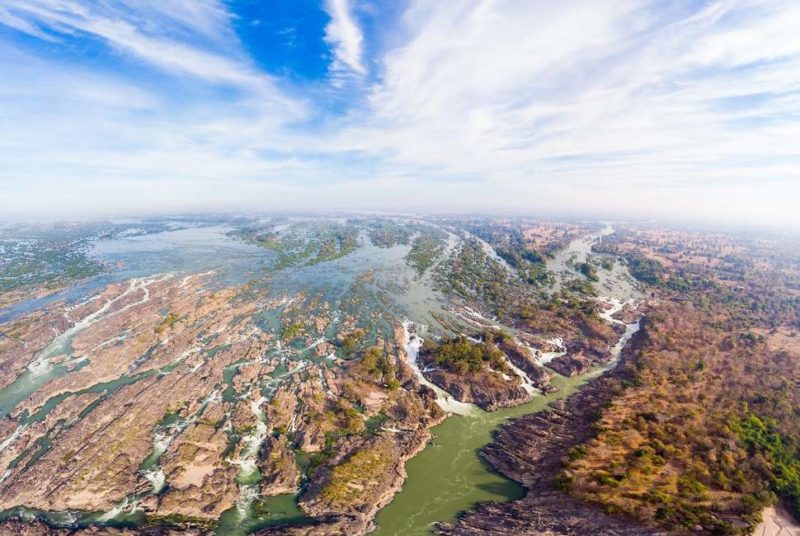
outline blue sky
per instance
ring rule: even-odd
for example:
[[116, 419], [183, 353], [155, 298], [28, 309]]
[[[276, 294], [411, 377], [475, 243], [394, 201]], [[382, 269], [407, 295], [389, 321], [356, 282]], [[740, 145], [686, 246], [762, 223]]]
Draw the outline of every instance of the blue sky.
[[800, 17], [800, 3], [793, 0], [663, 1], [627, 0], [553, 1], [291, 0], [4, 0], [0, 5], [0, 209], [2, 216], [103, 216], [165, 211], [379, 210], [384, 211], [505, 211], [532, 215], [556, 212], [800, 224]]

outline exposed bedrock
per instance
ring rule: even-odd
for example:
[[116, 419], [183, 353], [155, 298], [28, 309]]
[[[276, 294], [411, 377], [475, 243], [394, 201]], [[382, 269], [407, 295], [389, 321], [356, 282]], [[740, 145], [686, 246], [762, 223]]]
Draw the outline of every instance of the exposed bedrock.
[[489, 369], [472, 372], [461, 373], [438, 367], [429, 353], [422, 351], [419, 357], [420, 363], [424, 376], [430, 381], [440, 387], [461, 402], [473, 403], [487, 411], [492, 411], [502, 407], [516, 406], [530, 401], [533, 396], [523, 387], [519, 377], [504, 375]]
[[212, 536], [213, 531], [209, 530], [186, 528], [144, 527], [132, 529], [105, 527], [90, 527], [79, 529], [73, 529], [53, 527], [37, 521], [32, 522], [13, 519], [0, 523], [0, 536], [135, 536]]
[[570, 449], [592, 437], [594, 433], [592, 425], [608, 400], [623, 373], [618, 369], [592, 381], [579, 391], [565, 400], [554, 403], [551, 409], [512, 420], [497, 432], [493, 441], [480, 453], [498, 472], [523, 484], [529, 491], [524, 498], [508, 503], [487, 503], [464, 515], [456, 523], [443, 523], [437, 526], [436, 533], [444, 535], [480, 536], [485, 535], [593, 535], [626, 536], [664, 534], [655, 529], [638, 524], [630, 519], [610, 516], [593, 506], [580, 503], [557, 489], [555, 480], [561, 469], [563, 459]]

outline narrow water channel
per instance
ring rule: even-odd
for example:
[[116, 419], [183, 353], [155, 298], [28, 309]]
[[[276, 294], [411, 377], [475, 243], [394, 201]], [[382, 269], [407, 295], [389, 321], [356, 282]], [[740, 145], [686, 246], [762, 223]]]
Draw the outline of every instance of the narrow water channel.
[[[490, 413], [475, 408], [466, 415], [452, 416], [433, 429], [434, 439], [426, 449], [407, 463], [408, 477], [401, 492], [376, 517], [377, 535], [430, 535], [432, 522], [454, 520], [459, 513], [485, 501], [507, 501], [519, 498], [525, 493], [522, 486], [496, 473], [479, 455], [480, 449], [491, 441], [493, 432], [508, 419], [540, 411], [556, 400], [573, 394], [582, 384], [606, 370], [613, 363], [576, 378], [556, 377], [553, 382], [560, 390], [554, 394], [537, 396], [527, 404]], [[295, 276], [287, 284], [287, 292], [314, 281], [320, 287], [340, 288], [336, 281], [349, 282], [371, 267], [378, 266], [375, 285], [397, 306], [418, 320], [434, 321], [431, 311], [442, 313], [442, 299], [434, 290], [430, 278], [419, 280], [408, 275], [406, 270], [393, 269], [408, 252], [400, 247], [385, 249], [366, 246], [364, 251], [330, 263], [295, 271]], [[292, 493], [257, 501], [257, 478], [250, 469], [243, 472], [238, 481], [243, 491], [236, 505], [222, 514], [217, 532], [221, 536], [244, 536], [266, 525], [278, 522], [302, 522], [304, 518]], [[0, 418], [9, 413], [23, 400], [45, 383], [69, 371], [62, 365], [50, 365], [47, 358], [63, 349], [69, 350], [71, 339], [79, 329], [73, 329], [58, 337], [37, 362], [43, 364], [34, 371], [29, 369], [13, 384], [0, 392]], [[73, 511], [49, 513], [22, 508], [0, 513], [0, 520], [13, 514], [32, 518], [37, 516], [54, 525], [75, 527], [90, 524], [139, 524], [144, 518], [144, 513], [132, 506], [127, 500], [111, 512], [83, 512]], [[575, 241], [557, 258], [567, 278], [573, 276], [565, 259], [580, 255], [589, 256], [591, 243], [610, 231], [605, 228], [601, 233]], [[138, 375], [126, 375], [114, 381], [91, 386], [86, 391], [111, 393], [119, 387], [139, 380], [144, 375], [167, 373], [180, 364], [179, 359], [169, 366]], [[158, 493], [165, 486], [158, 465], [160, 453], [157, 449], [140, 469], [152, 477], [153, 493]], [[48, 401], [43, 410], [31, 416], [23, 415], [20, 426], [40, 420], [64, 398], [57, 396]], [[612, 292], [603, 291], [620, 302], [631, 298], [632, 286], [623, 284], [607, 285]], [[260, 431], [245, 459], [237, 460], [245, 466], [253, 461], [264, 432]], [[276, 313], [264, 313], [265, 328], [278, 332], [281, 326]], [[627, 269], [621, 266], [607, 276], [610, 281], [627, 283]], [[629, 324], [626, 334], [612, 352], [618, 355], [621, 346], [637, 328]], [[272, 376], [274, 382], [298, 369], [275, 369]], [[225, 383], [231, 386], [237, 366], [226, 368]], [[145, 288], [150, 279], [132, 279], [131, 285], [145, 286], [144, 299], [150, 297]], [[377, 310], [381, 305], [365, 290], [361, 290], [372, 300], [366, 309]], [[229, 403], [235, 394], [231, 387], [220, 394]], [[337, 326], [334, 321], [325, 337], [335, 337]], [[97, 320], [117, 314], [104, 309]], [[266, 397], [274, 386], [270, 381], [261, 394]], [[241, 256], [257, 265], [249, 256], [249, 250]], [[144, 261], [134, 265], [143, 272]], [[452, 234], [447, 248], [454, 247]]]
[[[477, 409], [465, 415], [453, 415], [431, 430], [435, 438], [421, 453], [407, 462], [406, 468], [408, 475], [402, 490], [387, 507], [380, 511], [375, 520], [377, 528], [373, 533], [382, 536], [416, 536], [431, 535], [433, 523], [455, 521], [458, 515], [482, 502], [492, 501], [505, 502], [521, 498], [526, 490], [519, 484], [497, 473], [480, 455], [480, 450], [491, 441], [493, 432], [510, 419], [541, 411], [558, 399], [565, 398], [577, 391], [584, 383], [615, 366], [623, 347], [639, 328], [638, 322], [629, 325], [617, 344], [611, 349], [612, 359], [608, 364], [596, 368], [581, 376], [566, 378], [556, 375], [552, 382], [560, 390], [551, 394], [538, 396], [526, 404], [489, 413]], [[594, 242], [614, 231], [610, 226], [599, 232], [574, 241], [558, 255], [555, 263], [557, 278], [574, 277], [574, 272], [568, 268], [565, 260], [571, 257], [585, 261]], [[630, 278], [626, 267], [620, 266], [604, 276], [608, 279], [603, 286], [608, 295], [604, 299], [619, 302], [637, 298], [639, 294]]]
[[582, 384], [601, 373], [603, 368], [579, 377], [570, 378], [556, 377], [553, 382], [560, 390], [555, 393], [538, 397], [526, 404], [489, 413], [478, 410], [466, 416], [455, 415], [433, 428], [434, 439], [428, 447], [406, 464], [408, 477], [401, 491], [389, 505], [376, 516], [377, 529], [374, 533], [382, 536], [417, 535], [430, 535], [432, 523], [455, 520], [458, 514], [473, 507], [480, 502], [492, 501], [505, 502], [520, 498], [526, 493], [521, 485], [495, 472], [480, 456], [480, 449], [491, 441], [493, 432], [507, 420], [543, 410], [554, 401], [568, 396], [578, 390]]

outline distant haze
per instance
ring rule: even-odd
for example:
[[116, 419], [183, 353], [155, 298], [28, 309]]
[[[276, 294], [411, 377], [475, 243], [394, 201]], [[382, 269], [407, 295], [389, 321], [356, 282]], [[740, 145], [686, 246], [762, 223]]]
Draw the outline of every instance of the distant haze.
[[332, 211], [568, 213], [615, 217], [663, 217], [743, 223], [800, 225], [800, 3], [794, 0], [690, 1], [414, 1], [326, 0], [303, 2], [232, 0], [4, 0], [0, 5], [0, 218], [80, 218], [191, 211]]

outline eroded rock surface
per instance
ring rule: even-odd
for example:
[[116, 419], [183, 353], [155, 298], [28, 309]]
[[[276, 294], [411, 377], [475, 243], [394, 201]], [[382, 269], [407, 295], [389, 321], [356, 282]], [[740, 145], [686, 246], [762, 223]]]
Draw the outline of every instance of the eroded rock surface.
[[611, 536], [640, 536], [665, 534], [651, 527], [639, 525], [630, 519], [610, 516], [595, 507], [581, 503], [558, 490], [555, 481], [567, 452], [594, 435], [592, 426], [598, 413], [610, 398], [620, 373], [614, 372], [594, 380], [580, 391], [565, 400], [554, 403], [551, 409], [515, 419], [500, 429], [491, 443], [480, 453], [497, 471], [529, 488], [526, 496], [519, 500], [503, 504], [487, 503], [464, 515], [455, 523], [444, 523], [437, 526], [436, 533], [450, 536], [517, 535], [564, 535], [575, 536], [591, 534]]
[[487, 367], [482, 370], [476, 371], [457, 372], [437, 365], [433, 358], [432, 353], [424, 350], [420, 352], [419, 358], [420, 366], [424, 375], [428, 380], [437, 385], [461, 402], [473, 403], [487, 411], [492, 411], [502, 407], [516, 406], [530, 401], [532, 396], [522, 385], [522, 380], [517, 376], [499, 372]]
[[81, 529], [73, 529], [52, 527], [37, 521], [30, 522], [13, 519], [0, 524], [0, 535], [17, 536], [211, 536], [214, 531], [188, 528], [168, 528], [160, 527], [128, 529], [122, 529], [107, 527], [89, 527]]

